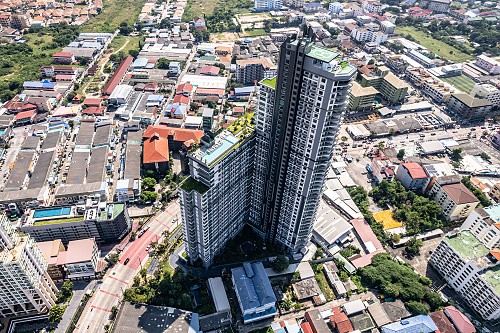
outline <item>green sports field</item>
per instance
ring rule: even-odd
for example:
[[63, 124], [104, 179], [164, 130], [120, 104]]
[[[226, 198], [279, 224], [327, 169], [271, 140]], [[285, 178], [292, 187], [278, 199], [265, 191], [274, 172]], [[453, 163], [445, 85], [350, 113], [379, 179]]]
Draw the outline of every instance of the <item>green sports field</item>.
[[470, 93], [470, 92], [475, 84], [473, 80], [466, 76], [462, 74], [462, 75], [446, 78], [442, 78], [442, 80], [450, 84], [461, 91], [465, 92], [466, 93]]

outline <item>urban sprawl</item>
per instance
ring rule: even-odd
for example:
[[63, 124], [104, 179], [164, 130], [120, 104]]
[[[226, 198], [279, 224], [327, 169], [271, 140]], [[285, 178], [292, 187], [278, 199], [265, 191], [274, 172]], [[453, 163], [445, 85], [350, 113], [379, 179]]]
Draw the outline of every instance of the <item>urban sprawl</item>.
[[354, 1], [252, 0], [0, 0], [0, 332], [133, 332], [351, 333], [500, 333], [500, 5], [497, 1], [447, 0], [358, 0]]

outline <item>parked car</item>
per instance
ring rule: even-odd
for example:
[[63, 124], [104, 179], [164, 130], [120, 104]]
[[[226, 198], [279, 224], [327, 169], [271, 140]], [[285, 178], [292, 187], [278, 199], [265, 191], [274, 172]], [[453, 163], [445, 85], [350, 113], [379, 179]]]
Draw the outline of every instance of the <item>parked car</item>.
[[126, 265], [127, 265], [127, 264], [130, 260], [130, 258], [126, 258], [123, 264]]

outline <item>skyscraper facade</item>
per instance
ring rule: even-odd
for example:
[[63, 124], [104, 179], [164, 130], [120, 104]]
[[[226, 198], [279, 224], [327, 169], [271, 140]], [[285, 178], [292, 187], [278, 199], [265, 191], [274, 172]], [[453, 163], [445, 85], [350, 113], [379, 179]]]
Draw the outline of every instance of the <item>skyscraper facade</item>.
[[5, 215], [1, 213], [0, 218], [0, 317], [6, 317], [33, 314], [43, 312], [51, 308], [55, 303], [57, 289], [47, 272], [47, 268], [48, 264], [39, 248], [30, 236], [23, 236], [19, 235]]
[[289, 40], [281, 45], [278, 76], [271, 79], [267, 78], [260, 82], [257, 100], [257, 109], [252, 123], [231, 125], [232, 133], [225, 131], [218, 135], [211, 144], [205, 145], [189, 154], [190, 176], [181, 186], [181, 213], [183, 219], [187, 253], [192, 260], [200, 259], [205, 266], [211, 265], [216, 254], [248, 223], [264, 238], [289, 250], [298, 251], [307, 244], [311, 233], [316, 211], [332, 155], [333, 149], [342, 118], [347, 106], [348, 91], [356, 71], [355, 67], [343, 60], [337, 52], [316, 46], [309, 32], [293, 41]]
[[190, 177], [183, 182], [180, 187], [181, 210], [187, 254], [192, 262], [200, 260], [204, 267], [211, 266], [216, 256], [221, 251], [229, 240], [237, 235], [249, 220], [251, 189], [251, 178], [253, 171], [254, 139], [252, 127], [243, 126], [241, 127], [233, 126], [232, 131], [226, 130], [215, 137], [214, 141], [192, 151], [188, 154], [190, 169]]
[[251, 211], [252, 225], [259, 230], [270, 240], [288, 249], [296, 251], [305, 246], [309, 239], [322, 189], [329, 166], [341, 121], [347, 106], [348, 92], [356, 72], [355, 68], [341, 58], [340, 53], [316, 46], [309, 32], [302, 37], [283, 43], [281, 47], [277, 81], [269, 80], [262, 81], [258, 99], [258, 108], [255, 116], [256, 130], [256, 163], [254, 179], [254, 198]]

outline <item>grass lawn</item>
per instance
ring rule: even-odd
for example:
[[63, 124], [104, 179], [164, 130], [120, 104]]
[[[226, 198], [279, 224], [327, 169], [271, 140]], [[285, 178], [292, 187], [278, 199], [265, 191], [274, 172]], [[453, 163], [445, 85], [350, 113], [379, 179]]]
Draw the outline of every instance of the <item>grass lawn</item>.
[[146, 2], [146, 0], [104, 0], [104, 7], [102, 12], [98, 15], [82, 25], [81, 30], [83, 32], [114, 32], [119, 26], [121, 22], [127, 22], [129, 26], [133, 26], [143, 6]]
[[49, 35], [40, 35], [36, 33], [29, 33], [24, 35], [24, 39], [26, 40], [26, 44], [30, 46], [33, 50], [33, 54], [40, 54], [44, 53], [51, 54], [59, 50], [50, 47], [53, 40], [53, 37]]
[[255, 29], [253, 30], [245, 30], [245, 33], [242, 35], [251, 36], [260, 36], [265, 35], [268, 33], [263, 29]]
[[447, 44], [434, 38], [429, 34], [425, 32], [417, 30], [416, 28], [407, 26], [396, 27], [396, 33], [401, 36], [407, 35], [411, 35], [418, 43], [425, 47], [430, 51], [444, 59], [446, 59], [457, 62], [461, 62], [472, 59], [471, 55], [464, 53], [454, 47]]
[[131, 50], [139, 50], [140, 39], [144, 37], [138, 36], [123, 36], [119, 35], [115, 38], [114, 38], [110, 45], [110, 49], [111, 48], [113, 53], [117, 52], [127, 41], [128, 39], [128, 43], [122, 50], [126, 55]]
[[241, 13], [245, 13], [249, 12], [249, 8], [253, 7], [253, 1], [247, 0], [188, 0], [187, 5], [183, 14], [182, 21], [187, 22], [191, 21], [195, 17], [203, 17], [203, 15], [209, 16], [213, 14], [214, 10], [219, 4], [223, 4], [227, 8], [232, 8], [236, 14], [236, 12]]
[[446, 78], [444, 78], [440, 79], [450, 84], [461, 91], [465, 92], [466, 93], [470, 93], [475, 84], [473, 80], [466, 76], [462, 74], [462, 75]]
[[35, 226], [47, 225], [52, 224], [59, 224], [66, 223], [83, 221], [85, 217], [81, 216], [77, 216], [79, 217], [69, 218], [57, 219], [51, 220], [39, 221], [35, 222]]
[[330, 286], [322, 269], [319, 269], [319, 267], [313, 266], [313, 269], [315, 274], [315, 278], [327, 301], [332, 301], [335, 297], [334, 293]]

